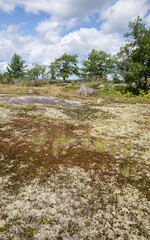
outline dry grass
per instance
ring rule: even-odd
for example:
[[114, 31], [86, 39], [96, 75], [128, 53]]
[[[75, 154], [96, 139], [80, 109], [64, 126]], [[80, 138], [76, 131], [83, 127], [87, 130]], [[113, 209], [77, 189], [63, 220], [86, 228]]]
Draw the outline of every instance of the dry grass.
[[55, 96], [60, 96], [58, 97], [65, 96], [76, 96], [77, 92], [77, 90], [73, 88], [72, 89], [70, 88], [69, 90], [63, 86], [49, 85], [48, 85], [45, 87], [35, 87], [25, 86], [7, 85], [0, 85], [0, 94], [20, 94], [18, 95], [27, 94], [35, 94], [42, 95], [40, 94]]

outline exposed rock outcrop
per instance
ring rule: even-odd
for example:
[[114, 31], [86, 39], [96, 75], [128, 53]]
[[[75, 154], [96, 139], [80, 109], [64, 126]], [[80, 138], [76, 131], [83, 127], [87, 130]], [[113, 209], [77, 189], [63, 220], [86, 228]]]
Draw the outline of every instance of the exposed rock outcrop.
[[97, 95], [97, 91], [92, 89], [93, 88], [89, 88], [84, 85], [82, 85], [78, 92], [78, 95], [83, 96], [93, 96]]

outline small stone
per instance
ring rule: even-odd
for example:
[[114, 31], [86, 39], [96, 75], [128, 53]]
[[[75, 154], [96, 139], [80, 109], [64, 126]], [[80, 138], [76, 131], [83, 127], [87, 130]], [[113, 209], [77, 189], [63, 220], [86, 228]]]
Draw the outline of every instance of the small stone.
[[29, 89], [29, 94], [32, 94], [33, 92], [33, 90], [31, 89]]
[[77, 240], [77, 239], [67, 236], [60, 236], [56, 239], [59, 240]]

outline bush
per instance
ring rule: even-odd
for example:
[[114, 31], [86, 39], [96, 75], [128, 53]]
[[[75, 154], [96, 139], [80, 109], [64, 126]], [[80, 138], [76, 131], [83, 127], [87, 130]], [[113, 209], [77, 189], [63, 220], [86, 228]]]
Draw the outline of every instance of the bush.
[[80, 80], [72, 80], [71, 82], [72, 86], [77, 85], [82, 81]]
[[19, 79], [14, 79], [13, 82], [15, 85], [20, 86], [25, 86], [26, 84], [26, 83], [25, 79], [20, 78], [22, 79], [17, 78]]
[[97, 88], [98, 86], [102, 84], [102, 82], [100, 81], [94, 81], [92, 82], [86, 83], [86, 86], [92, 88]]
[[32, 80], [29, 84], [31, 86], [39, 87], [42, 86], [50, 84], [49, 83], [47, 79], [34, 79], [36, 80]]
[[112, 82], [115, 83], [120, 83], [124, 82], [124, 81], [120, 79], [117, 73], [116, 72], [113, 76]]
[[107, 77], [105, 76], [101, 77], [95, 76], [90, 76], [86, 75], [88, 76], [83, 77], [82, 81], [87, 82], [99, 82], [103, 83], [103, 82], [107, 81]]
[[65, 83], [61, 80], [51, 80], [53, 79], [49, 80], [49, 84], [60, 84]]

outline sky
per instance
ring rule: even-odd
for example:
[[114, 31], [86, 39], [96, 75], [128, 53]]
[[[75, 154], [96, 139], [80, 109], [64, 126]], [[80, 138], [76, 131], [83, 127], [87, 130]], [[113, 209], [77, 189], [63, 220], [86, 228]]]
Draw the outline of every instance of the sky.
[[128, 31], [128, 23], [140, 16], [147, 25], [150, 26], [150, 0], [0, 0], [0, 70], [4, 72], [14, 53], [19, 54], [29, 65], [35, 63], [48, 65], [57, 58], [65, 54], [78, 54], [80, 60], [87, 59], [88, 55], [92, 49], [101, 50], [114, 55], [125, 42], [123, 34]]

